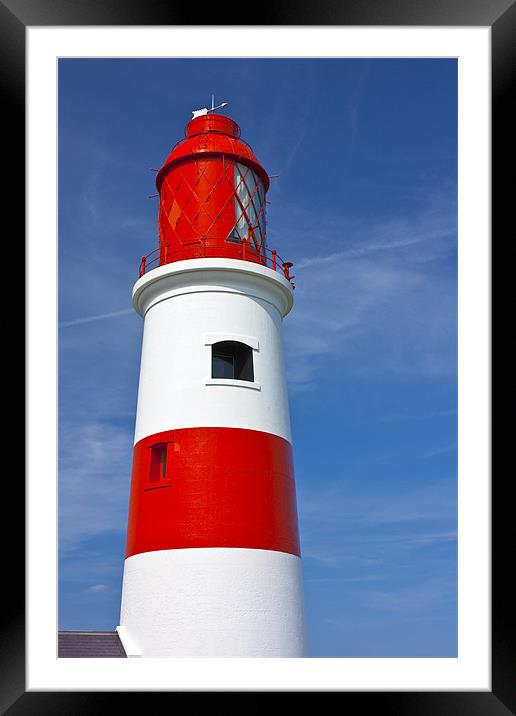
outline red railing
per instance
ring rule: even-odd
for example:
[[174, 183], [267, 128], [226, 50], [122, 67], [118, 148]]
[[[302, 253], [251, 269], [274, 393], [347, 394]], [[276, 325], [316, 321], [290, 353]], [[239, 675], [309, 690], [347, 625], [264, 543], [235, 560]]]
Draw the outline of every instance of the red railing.
[[164, 245], [157, 248], [142, 258], [139, 271], [140, 277], [153, 268], [176, 261], [198, 258], [233, 258], [261, 264], [281, 273], [291, 284], [295, 288], [290, 270], [293, 266], [292, 262], [283, 261], [276, 251], [263, 246], [257, 247], [247, 239], [235, 242], [225, 240], [200, 238], [187, 244]]

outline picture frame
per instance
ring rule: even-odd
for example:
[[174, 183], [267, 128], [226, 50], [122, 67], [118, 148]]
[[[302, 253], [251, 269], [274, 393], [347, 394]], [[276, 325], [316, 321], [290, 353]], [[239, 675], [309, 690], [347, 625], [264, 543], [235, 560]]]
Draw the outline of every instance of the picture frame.
[[[507, 161], [507, 142], [511, 120], [509, 82], [515, 63], [515, 44], [512, 40], [516, 32], [516, 5], [510, 2], [470, 3], [459, 0], [437, 5], [406, 0], [362, 3], [355, 0], [335, 8], [331, 2], [318, 3], [317, 9], [305, 3], [294, 6], [280, 3], [263, 11], [263, 25], [317, 25], [490, 26], [492, 35], [492, 184], [493, 236], [506, 225], [505, 213], [511, 205], [509, 185], [501, 180]], [[23, 162], [19, 160], [20, 148], [24, 146], [24, 106], [25, 38], [26, 28], [35, 26], [170, 25], [195, 25], [195, 13], [155, 1], [121, 2], [107, 0], [103, 3], [32, 0], [3, 0], [0, 10], [0, 23], [2, 62], [2, 85], [10, 106], [5, 117], [10, 144], [18, 148], [18, 159], [12, 166], [16, 186], [23, 185]], [[512, 610], [509, 601], [506, 556], [511, 521], [507, 513], [509, 507], [508, 480], [493, 482], [492, 518], [492, 692], [344, 692], [345, 706], [367, 706], [389, 714], [461, 713], [501, 715], [516, 711], [516, 702], [511, 665], [514, 661], [513, 647], [506, 636]], [[114, 696], [109, 693], [87, 692], [26, 692], [25, 684], [24, 550], [24, 503], [20, 484], [11, 481], [7, 488], [11, 493], [9, 503], [16, 527], [10, 529], [9, 574], [14, 575], [6, 596], [8, 618], [2, 633], [1, 667], [2, 681], [0, 706], [10, 714], [41, 713], [63, 714], [98, 713], [112, 707]], [[203, 25], [213, 27], [222, 24], [213, 7], [203, 14]], [[17, 216], [25, 215], [21, 205]]]

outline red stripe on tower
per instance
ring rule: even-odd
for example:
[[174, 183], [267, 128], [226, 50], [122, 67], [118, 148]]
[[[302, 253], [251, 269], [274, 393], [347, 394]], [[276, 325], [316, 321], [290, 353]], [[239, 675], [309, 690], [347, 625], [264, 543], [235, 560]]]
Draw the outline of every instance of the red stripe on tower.
[[140, 440], [135, 447], [126, 556], [156, 550], [201, 547], [231, 547], [274, 550], [300, 555], [291, 444], [282, 438], [262, 432], [229, 428], [191, 428], [163, 432]]

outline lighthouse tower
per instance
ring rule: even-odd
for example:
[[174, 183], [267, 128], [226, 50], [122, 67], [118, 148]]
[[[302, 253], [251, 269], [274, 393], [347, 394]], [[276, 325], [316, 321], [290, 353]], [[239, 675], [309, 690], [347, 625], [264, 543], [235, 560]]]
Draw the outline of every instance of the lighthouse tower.
[[266, 245], [265, 208], [269, 179], [250, 147], [241, 139], [238, 124], [213, 110], [198, 110], [156, 176], [159, 199], [159, 247], [141, 260], [140, 275], [133, 289], [133, 307], [144, 318], [144, 326], [119, 635], [129, 656], [158, 657], [301, 657], [304, 653], [302, 583], [290, 425], [282, 342], [282, 321], [294, 303], [291, 266]]

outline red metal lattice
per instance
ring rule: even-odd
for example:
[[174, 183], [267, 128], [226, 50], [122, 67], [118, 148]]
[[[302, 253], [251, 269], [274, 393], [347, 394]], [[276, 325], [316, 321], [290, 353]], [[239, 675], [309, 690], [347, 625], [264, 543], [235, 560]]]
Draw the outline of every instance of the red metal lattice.
[[183, 246], [200, 237], [222, 240], [230, 243], [249, 237], [256, 249], [266, 244], [265, 219], [265, 191], [261, 181], [250, 167], [223, 156], [197, 159], [193, 162], [181, 163], [165, 176], [161, 185], [159, 218], [160, 240], [163, 244], [177, 244]]

